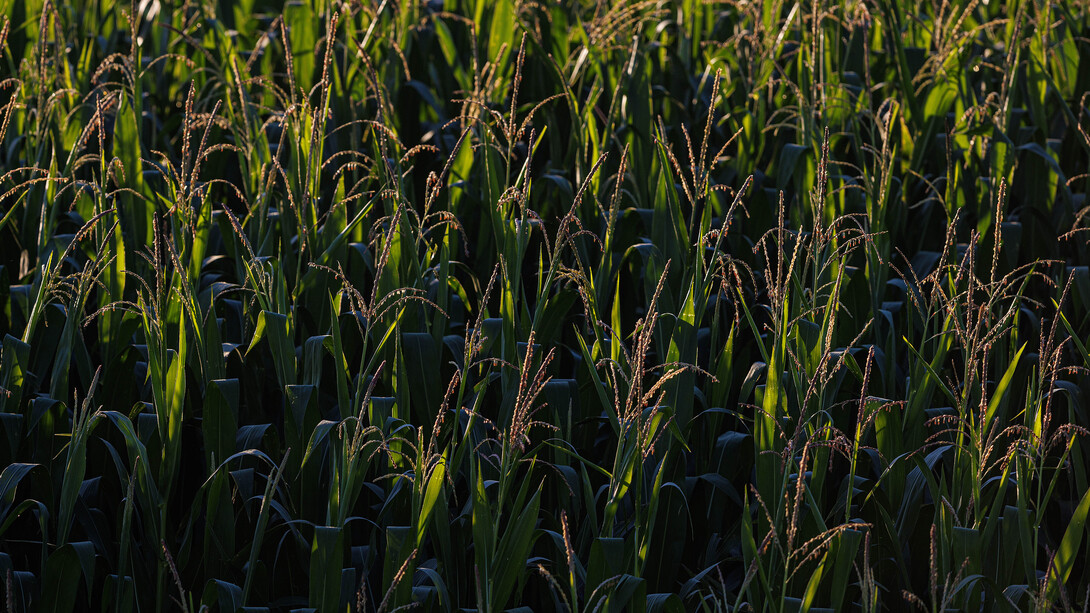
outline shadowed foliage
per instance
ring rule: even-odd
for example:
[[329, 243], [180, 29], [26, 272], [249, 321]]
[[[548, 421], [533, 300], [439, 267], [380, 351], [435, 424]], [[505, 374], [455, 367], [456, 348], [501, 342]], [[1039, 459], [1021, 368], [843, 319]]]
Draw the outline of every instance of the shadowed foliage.
[[400, 611], [582, 611], [1085, 610], [1090, 604], [1087, 517], [1090, 512], [1090, 215], [1090, 7], [1079, 1], [816, 0], [812, 1], [255, 0], [163, 2], [0, 0], [0, 608], [4, 611]]

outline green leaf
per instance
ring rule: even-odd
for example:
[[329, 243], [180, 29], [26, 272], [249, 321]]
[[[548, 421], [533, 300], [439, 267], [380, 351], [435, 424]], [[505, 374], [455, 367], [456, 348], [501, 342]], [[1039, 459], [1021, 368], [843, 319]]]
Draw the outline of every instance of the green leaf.
[[676, 594], [657, 593], [647, 595], [647, 613], [685, 613], [686, 610], [683, 602], [680, 597]]
[[432, 334], [423, 332], [402, 333], [400, 347], [405, 365], [405, 384], [412, 386], [410, 401], [414, 406], [413, 418], [415, 423], [433, 423], [440, 406], [442, 391], [438, 374], [442, 360], [441, 347], [437, 345]]
[[599, 585], [596, 590], [588, 600], [588, 605], [594, 604], [594, 610], [617, 611], [628, 611], [634, 613], [644, 613], [647, 601], [645, 580], [626, 573], [612, 577]]
[[0, 413], [0, 427], [6, 436], [7, 442], [6, 454], [0, 454], [0, 462], [5, 464], [9, 463], [16, 458], [20, 446], [24, 438], [24, 417], [22, 414], [10, 413]]
[[392, 607], [396, 607], [407, 604], [411, 597], [412, 589], [413, 564], [410, 562], [406, 569], [406, 574], [396, 587], [393, 583], [399, 571], [405, 564], [411, 554], [414, 542], [410, 526], [386, 526], [385, 530], [386, 544], [386, 550], [383, 568], [383, 583], [386, 589], [393, 589]]
[[273, 360], [277, 376], [281, 386], [294, 385], [296, 381], [296, 370], [295, 353], [290, 324], [287, 316], [266, 310], [261, 312], [258, 316], [256, 328], [250, 344], [244, 353], [247, 357], [257, 344], [268, 335]]
[[855, 563], [856, 553], [863, 538], [863, 531], [850, 529], [840, 532], [837, 536], [835, 542], [830, 550], [832, 566], [832, 577], [828, 587], [831, 591], [831, 600], [832, 610], [842, 610], [843, 602], [849, 587], [852, 569], [856, 568]]
[[292, 55], [292, 62], [298, 87], [302, 88], [303, 93], [309, 92], [314, 85], [315, 62], [316, 32], [319, 28], [320, 21], [314, 13], [312, 2], [295, 2], [286, 4], [284, 8], [284, 18], [286, 23], [295, 24], [289, 31]]
[[495, 583], [493, 587], [494, 605], [503, 606], [508, 602], [513, 594], [516, 583], [520, 585], [525, 581], [530, 550], [533, 543], [538, 517], [541, 490], [538, 489], [520, 514], [511, 521], [499, 543], [496, 557], [493, 561], [493, 576]]
[[333, 611], [340, 610], [340, 598], [343, 561], [343, 532], [341, 527], [316, 526], [311, 546], [309, 604], [320, 611]]
[[122, 92], [118, 96], [118, 108], [114, 124], [113, 155], [120, 160], [124, 169], [125, 187], [132, 189], [135, 193], [120, 193], [122, 228], [127, 232], [130, 245], [153, 245], [154, 207], [143, 200], [144, 188], [142, 156], [143, 151], [140, 139], [139, 120], [141, 113], [137, 112], [131, 97]]
[[239, 380], [235, 379], [220, 379], [210, 381], [206, 388], [203, 408], [202, 431], [204, 435], [205, 450], [209, 466], [215, 466], [235, 452], [240, 392]]
[[612, 578], [621, 575], [626, 565], [625, 544], [624, 539], [611, 537], [597, 537], [591, 544], [590, 558], [587, 565], [586, 576], [584, 587], [584, 597], [589, 603], [592, 599], [594, 592], [604, 585]]
[[478, 467], [477, 472], [476, 486], [474, 490], [472, 513], [472, 533], [474, 548], [474, 555], [478, 570], [482, 575], [480, 581], [487, 583], [491, 578], [491, 557], [494, 551], [493, 520], [489, 502], [482, 476]]
[[417, 523], [417, 532], [416, 539], [417, 547], [421, 547], [428, 523], [434, 511], [442, 493], [446, 475], [446, 462], [441, 460], [434, 465], [428, 478]]
[[[489, 57], [493, 59], [500, 65], [504, 65], [504, 57], [511, 54], [515, 33], [518, 31], [516, 27], [516, 14], [514, 0], [498, 0], [489, 6], [490, 24], [487, 52]], [[506, 48], [503, 58], [499, 56], [500, 48], [506, 44]], [[490, 3], [480, 2], [479, 7]], [[477, 22], [481, 23], [479, 17]]]
[[290, 446], [301, 448], [305, 442], [307, 434], [313, 431], [320, 421], [320, 416], [317, 404], [318, 391], [311, 385], [287, 385], [285, 389], [286, 412], [284, 425], [287, 442]]
[[217, 579], [212, 579], [207, 584], [202, 599], [202, 605], [207, 606], [211, 608], [217, 605], [220, 611], [236, 611], [242, 607], [243, 600], [241, 588], [235, 584]]
[[48, 556], [44, 569], [42, 599], [39, 611], [51, 613], [69, 612], [74, 609], [77, 592], [76, 585], [82, 572], [80, 558], [75, 548], [70, 543], [60, 547]]
[[1080, 502], [1074, 512], [1050, 566], [1047, 577], [1046, 600], [1045, 609], [1058, 597], [1059, 590], [1067, 581], [1077, 559], [1084, 556], [1085, 552], [1081, 548], [1082, 540], [1086, 533], [1087, 516], [1090, 511], [1090, 489], [1083, 494]]
[[642, 574], [649, 580], [652, 589], [667, 590], [674, 586], [683, 558], [685, 544], [690, 538], [689, 516], [685, 494], [677, 484], [671, 482], [663, 484], [652, 496], [657, 498], [651, 529], [647, 533], [645, 543], [641, 543], [640, 559], [645, 563]]
[[326, 351], [333, 347], [333, 337], [329, 335], [311, 336], [304, 342], [303, 351], [303, 374], [302, 383], [316, 388], [320, 387], [322, 375], [323, 358]]
[[37, 464], [23, 463], [14, 463], [7, 466], [0, 475], [0, 523], [7, 519], [8, 514], [11, 510], [14, 504], [14, 499], [17, 487], [20, 481], [33, 470], [41, 466]]
[[1007, 391], [1010, 386], [1019, 363], [1019, 360], [1028, 343], [1023, 343], [1010, 362], [1004, 374], [994, 390], [991, 398], [988, 403], [985, 419], [983, 423], [983, 432], [989, 432], [997, 414], [1001, 406], [1005, 406], [1007, 399]]
[[0, 392], [0, 413], [17, 413], [22, 399], [23, 386], [29, 363], [31, 346], [8, 334], [5, 334], [3, 340], [2, 360], [0, 360], [0, 389], [6, 390], [7, 394]]

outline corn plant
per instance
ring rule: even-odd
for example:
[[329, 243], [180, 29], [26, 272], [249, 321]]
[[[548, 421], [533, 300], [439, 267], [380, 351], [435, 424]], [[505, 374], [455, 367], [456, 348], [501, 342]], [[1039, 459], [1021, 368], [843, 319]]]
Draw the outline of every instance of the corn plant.
[[0, 1], [0, 610], [496, 611], [1086, 610], [1090, 593], [1088, 556], [1090, 393], [1090, 205], [1090, 12], [1082, 2], [909, 2], [905, 0], [540, 2], [522, 0], [142, 2]]

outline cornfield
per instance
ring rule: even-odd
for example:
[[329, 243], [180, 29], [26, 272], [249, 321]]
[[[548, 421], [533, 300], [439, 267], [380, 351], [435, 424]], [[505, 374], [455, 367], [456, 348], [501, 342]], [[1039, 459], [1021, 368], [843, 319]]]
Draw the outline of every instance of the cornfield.
[[1090, 407], [1090, 4], [1073, 0], [765, 0], [287, 0], [0, 1], [0, 607], [5, 611], [588, 611], [1086, 611], [1090, 605]]

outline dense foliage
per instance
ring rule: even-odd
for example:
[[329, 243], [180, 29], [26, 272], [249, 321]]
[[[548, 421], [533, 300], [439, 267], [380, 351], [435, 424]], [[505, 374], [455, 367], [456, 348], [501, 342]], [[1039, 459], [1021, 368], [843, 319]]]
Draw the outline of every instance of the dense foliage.
[[0, 601], [3, 611], [315, 610], [392, 611], [415, 603], [424, 610], [669, 611], [900, 609], [1085, 610], [1088, 605], [1090, 251], [1087, 188], [1090, 169], [1090, 8], [1076, 1], [815, 0], [810, 2], [436, 0], [164, 2], [0, 1]]

